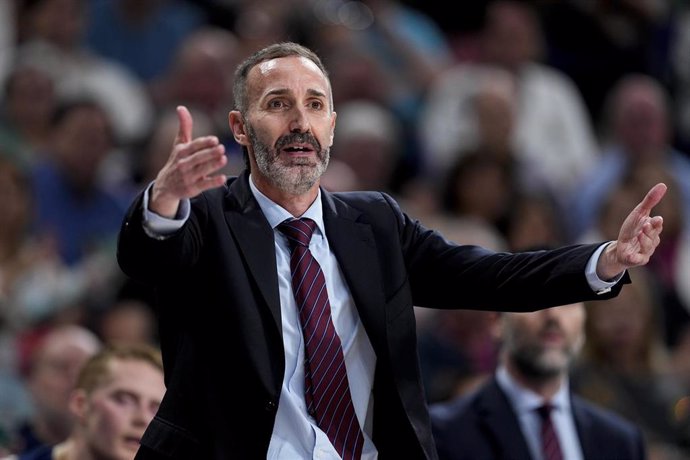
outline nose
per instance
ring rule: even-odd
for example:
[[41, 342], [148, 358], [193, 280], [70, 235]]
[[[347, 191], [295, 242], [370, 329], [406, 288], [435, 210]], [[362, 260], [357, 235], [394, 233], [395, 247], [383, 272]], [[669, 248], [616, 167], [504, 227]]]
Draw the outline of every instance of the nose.
[[142, 427], [146, 427], [152, 421], [153, 415], [149, 409], [145, 404], [138, 404], [133, 411], [131, 421], [133, 426]]
[[291, 116], [289, 129], [291, 133], [305, 133], [310, 131], [310, 126], [308, 118], [306, 112], [304, 108], [299, 106], [295, 106], [291, 112]]
[[541, 311], [542, 315], [543, 318], [548, 322], [559, 322], [560, 318], [560, 312], [557, 307], [553, 307], [551, 308], [547, 308]]

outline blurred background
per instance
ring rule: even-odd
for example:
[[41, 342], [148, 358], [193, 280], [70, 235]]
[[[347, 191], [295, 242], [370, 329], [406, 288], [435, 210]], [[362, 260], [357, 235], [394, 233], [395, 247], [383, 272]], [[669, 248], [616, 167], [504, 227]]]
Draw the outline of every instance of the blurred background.
[[[167, 158], [177, 127], [174, 106], [185, 103], [194, 115], [194, 135], [215, 134], [227, 147], [229, 175], [243, 169], [241, 153], [228, 128], [234, 67], [249, 54], [270, 43], [291, 39], [315, 49], [329, 69], [338, 117], [331, 164], [322, 182], [328, 190], [381, 190], [393, 194], [409, 214], [456, 242], [509, 251], [615, 239], [621, 221], [652, 185], [662, 180], [670, 187], [667, 196], [654, 212], [665, 217], [662, 243], [650, 264], [631, 273], [634, 283], [615, 300], [588, 305], [587, 346], [572, 374], [574, 390], [638, 423], [648, 438], [653, 459], [690, 459], [690, 5], [683, 0], [473, 0], [452, 6], [441, 0], [0, 0], [0, 452], [18, 452], [36, 443], [55, 443], [65, 438], [71, 422], [65, 403], [80, 364], [102, 344], [120, 342], [158, 343], [152, 293], [124, 278], [115, 261], [116, 234], [130, 200], [152, 181]], [[450, 312], [418, 309], [419, 349], [429, 402], [441, 401], [471, 390], [495, 369], [498, 345], [490, 330], [489, 312], [465, 310]]]

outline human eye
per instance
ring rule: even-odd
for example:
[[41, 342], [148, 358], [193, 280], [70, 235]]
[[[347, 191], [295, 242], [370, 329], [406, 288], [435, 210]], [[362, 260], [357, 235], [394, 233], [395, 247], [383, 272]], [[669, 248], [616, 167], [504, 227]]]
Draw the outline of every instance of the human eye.
[[117, 391], [112, 394], [112, 398], [118, 405], [125, 406], [131, 406], [137, 404], [137, 399], [135, 395], [129, 392], [121, 391]]
[[311, 100], [309, 104], [309, 108], [313, 110], [321, 110], [324, 108], [325, 104], [320, 100]]
[[281, 109], [287, 107], [287, 105], [285, 101], [281, 99], [275, 98], [277, 99], [273, 99], [268, 102], [268, 107], [271, 109]]

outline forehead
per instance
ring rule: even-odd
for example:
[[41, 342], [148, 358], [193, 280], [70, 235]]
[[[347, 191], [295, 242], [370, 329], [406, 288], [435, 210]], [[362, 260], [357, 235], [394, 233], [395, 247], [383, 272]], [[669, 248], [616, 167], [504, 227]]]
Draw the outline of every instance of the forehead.
[[254, 96], [261, 97], [275, 91], [286, 91], [296, 93], [311, 90], [323, 93], [325, 95], [329, 95], [329, 85], [326, 77], [316, 64], [307, 58], [300, 56], [288, 56], [264, 61], [252, 68], [249, 75], [250, 89]]
[[138, 394], [158, 399], [162, 398], [165, 390], [162, 372], [151, 364], [143, 361], [135, 360], [123, 360], [118, 359], [111, 361], [108, 365], [108, 376], [95, 391], [102, 391], [107, 392], [125, 390]]
[[585, 316], [585, 308], [583, 303], [575, 303], [551, 308], [548, 313], [544, 310], [539, 310], [531, 312], [509, 313], [505, 313], [503, 316], [513, 323], [525, 323], [546, 322], [549, 317], [557, 317], [564, 321], [581, 321]]

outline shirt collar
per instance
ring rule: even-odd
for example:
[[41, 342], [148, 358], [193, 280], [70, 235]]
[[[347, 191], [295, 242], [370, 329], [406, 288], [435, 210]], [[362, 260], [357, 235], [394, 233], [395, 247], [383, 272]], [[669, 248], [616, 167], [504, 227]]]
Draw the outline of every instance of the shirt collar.
[[[496, 373], [497, 382], [511, 402], [518, 416], [532, 412], [546, 402], [541, 396], [519, 384], [510, 374], [504, 365], [500, 365]], [[561, 386], [550, 402], [554, 409], [570, 411], [569, 388], [569, 383], [567, 377]]]
[[[253, 182], [251, 173], [249, 176], [249, 183], [252, 194], [259, 204], [262, 211], [273, 229], [286, 220], [296, 218], [292, 214], [266, 196], [257, 188]], [[321, 196], [321, 190], [319, 189], [315, 200], [301, 217], [311, 218], [316, 224], [321, 234], [325, 235], [323, 219], [323, 214]]]

